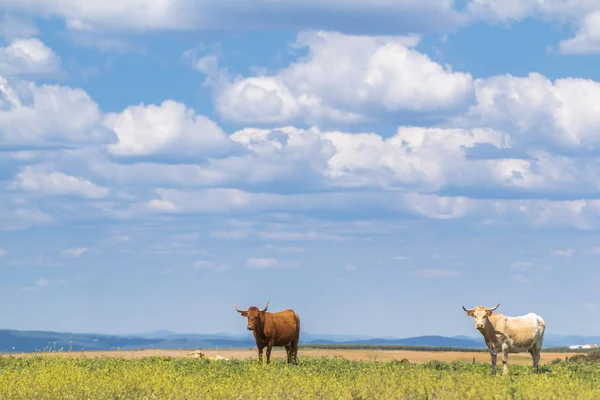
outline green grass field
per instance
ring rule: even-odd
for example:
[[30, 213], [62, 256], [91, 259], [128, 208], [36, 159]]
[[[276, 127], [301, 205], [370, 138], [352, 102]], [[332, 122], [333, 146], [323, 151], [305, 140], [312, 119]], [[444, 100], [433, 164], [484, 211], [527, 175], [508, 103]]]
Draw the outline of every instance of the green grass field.
[[424, 364], [413, 364], [397, 362], [353, 361], [325, 358], [303, 358], [299, 366], [287, 366], [280, 358], [270, 365], [260, 364], [255, 360], [210, 361], [202, 359], [151, 357], [142, 359], [102, 358], [63, 358], [47, 356], [21, 358], [6, 357], [0, 359], [0, 399], [251, 399], [515, 399], [600, 399], [600, 364], [568, 361], [541, 367], [539, 374], [534, 374], [528, 366], [511, 366], [511, 376], [490, 376], [490, 363], [432, 362]]

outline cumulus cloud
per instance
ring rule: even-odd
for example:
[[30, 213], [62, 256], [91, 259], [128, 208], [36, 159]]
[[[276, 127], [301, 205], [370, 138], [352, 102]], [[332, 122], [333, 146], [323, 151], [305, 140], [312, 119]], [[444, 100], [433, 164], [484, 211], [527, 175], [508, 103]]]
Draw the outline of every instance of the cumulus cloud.
[[137, 156], [176, 151], [180, 154], [205, 154], [226, 149], [230, 143], [226, 135], [214, 122], [203, 116], [197, 114], [185, 105], [171, 100], [167, 100], [159, 105], [143, 105], [131, 106], [120, 113], [111, 113], [106, 115], [104, 119], [104, 125], [116, 133], [119, 142], [107, 146], [110, 152], [119, 156]]
[[560, 42], [558, 47], [563, 54], [587, 54], [600, 52], [600, 32], [598, 28], [600, 6], [597, 1], [579, 0], [471, 0], [467, 7], [468, 11], [472, 18], [492, 23], [500, 22], [505, 23], [533, 18], [544, 21], [553, 21], [559, 23], [567, 23], [578, 28], [577, 32], [574, 37]]
[[295, 46], [299, 48], [308, 47], [308, 56], [290, 65], [273, 76], [259, 76], [236, 79], [230, 82], [220, 79], [215, 89], [215, 103], [218, 111], [224, 118], [241, 123], [279, 123], [302, 120], [312, 123], [320, 121], [345, 122], [358, 122], [367, 120], [378, 113], [396, 113], [437, 114], [460, 109], [472, 95], [472, 76], [467, 73], [455, 72], [448, 66], [442, 66], [413, 48], [418, 42], [419, 37], [387, 37], [352, 36], [329, 32], [300, 32]]
[[69, 175], [56, 171], [50, 171], [42, 166], [26, 166], [16, 177], [12, 183], [10, 188], [38, 193], [42, 195], [71, 195], [78, 196], [90, 199], [98, 199], [107, 197], [110, 193], [110, 189], [99, 186], [86, 179]]
[[47, 76], [58, 76], [62, 71], [60, 58], [49, 48], [37, 38], [28, 38], [24, 39], [15, 39], [6, 47], [0, 48], [0, 75], [5, 76], [34, 76], [38, 77]]
[[589, 79], [569, 78], [558, 79], [553, 82], [539, 73], [531, 73], [525, 77], [517, 77], [509, 75], [497, 76], [486, 79], [480, 79], [475, 82], [476, 94], [476, 103], [469, 109], [466, 119], [468, 124], [492, 127], [510, 132], [511, 136], [525, 147], [547, 144], [552, 145], [559, 149], [596, 148], [600, 143], [600, 136], [598, 129], [600, 125], [600, 83]]
[[491, 22], [496, 21], [506, 22], [515, 21], [519, 21], [531, 17], [543, 19], [558, 19], [564, 21], [571, 19], [576, 19], [586, 14], [595, 8], [597, 4], [593, 1], [583, 0], [546, 0], [542, 1], [538, 0], [471, 0], [468, 5], [467, 8], [471, 16]]
[[559, 50], [564, 54], [595, 54], [600, 53], [600, 10], [587, 14], [583, 19], [579, 30], [573, 38], [564, 40], [559, 43]]
[[[6, 157], [20, 165], [9, 187], [26, 195], [67, 195], [88, 198], [89, 212], [99, 211], [116, 218], [133, 218], [140, 215], [189, 214], [241, 215], [280, 212], [304, 215], [325, 212], [345, 219], [354, 214], [368, 215], [413, 216], [442, 220], [472, 218], [489, 224], [524, 223], [539, 226], [573, 226], [579, 229], [594, 229], [598, 206], [595, 199], [580, 200], [579, 192], [589, 196], [600, 194], [600, 181], [596, 173], [600, 160], [593, 157], [577, 158], [564, 150], [595, 149], [599, 121], [594, 99], [600, 95], [600, 87], [596, 81], [566, 78], [552, 81], [537, 73], [525, 77], [499, 76], [476, 80], [472, 86], [470, 77], [440, 66], [414, 50], [418, 37], [364, 37], [305, 31], [298, 40], [310, 48], [308, 57], [269, 78], [283, 84], [297, 101], [300, 93], [319, 93], [324, 102], [344, 112], [360, 112], [376, 117], [381, 109], [429, 112], [450, 103], [451, 96], [439, 103], [443, 89], [411, 85], [414, 75], [402, 75], [403, 67], [440, 74], [442, 81], [467, 78], [466, 93], [473, 89], [475, 102], [457, 117], [438, 127], [400, 126], [394, 135], [385, 136], [377, 132], [348, 132], [314, 127], [302, 128], [286, 125], [270, 129], [247, 127], [227, 135], [217, 124], [180, 102], [166, 100], [161, 103], [132, 105], [119, 112], [103, 115], [94, 101], [82, 90], [52, 85], [37, 86], [31, 82], [3, 80], [0, 128], [4, 146], [60, 144], [76, 147], [95, 143], [95, 148], [9, 152]], [[337, 77], [374, 77], [390, 72], [390, 87], [369, 81], [364, 88], [345, 84]], [[396, 50], [409, 58], [389, 66], [376, 53]], [[289, 240], [308, 240], [315, 231], [299, 230], [279, 233]], [[242, 229], [218, 232], [224, 238], [248, 237], [256, 232]], [[386, 103], [395, 79], [408, 80], [391, 103]], [[47, 216], [49, 205], [43, 208], [20, 207], [21, 212]], [[433, 100], [431, 108], [420, 109], [412, 98]], [[327, 80], [325, 72], [336, 67], [334, 59], [340, 60], [340, 71]], [[533, 200], [560, 192], [564, 201]], [[495, 157], [478, 154], [482, 147], [496, 151]], [[370, 56], [364, 61], [352, 53], [355, 49]]]
[[98, 106], [88, 95], [84, 90], [56, 85], [37, 85], [32, 82], [8, 80], [0, 76], [0, 146], [48, 146], [104, 143], [112, 140], [112, 136], [99, 127], [101, 112]]
[[[398, 128], [396, 135], [386, 138], [376, 133], [349, 133], [337, 131], [323, 131], [316, 128], [302, 129], [287, 126], [275, 129], [246, 128], [232, 134], [229, 139], [243, 151], [184, 164], [161, 164], [149, 161], [132, 164], [123, 164], [107, 161], [95, 161], [91, 169], [104, 180], [112, 180], [124, 185], [129, 184], [169, 187], [177, 186], [186, 190], [198, 187], [240, 189], [252, 188], [269, 193], [271, 185], [277, 184], [286, 190], [300, 191], [361, 189], [398, 190], [407, 193], [435, 193], [446, 190], [467, 198], [480, 193], [482, 188], [512, 195], [529, 193], [539, 195], [568, 192], [600, 193], [600, 180], [595, 173], [600, 161], [594, 158], [575, 159], [541, 150], [530, 150], [519, 158], [512, 157], [471, 157], [471, 152], [484, 145], [499, 151], [512, 150], [516, 143], [528, 148], [521, 135], [516, 135], [516, 139], [500, 130], [480, 127], [474, 128], [429, 128], [410, 126]], [[153, 209], [177, 210], [169, 201], [157, 200], [151, 203]], [[449, 213], [460, 212], [464, 200], [458, 200], [445, 204]], [[416, 202], [414, 208], [427, 208], [427, 203]], [[405, 196], [406, 203], [411, 205], [411, 196]], [[219, 206], [228, 210], [227, 202]], [[239, 195], [239, 201], [244, 202], [244, 195]], [[204, 206], [212, 209], [209, 201]]]
[[163, 30], [232, 29], [285, 28], [299, 29], [320, 27], [345, 31], [388, 32], [451, 29], [464, 23], [464, 17], [454, 10], [452, 0], [401, 0], [392, 2], [388, 0], [377, 0], [367, 3], [357, 0], [345, 1], [333, 0], [319, 1], [293, 0], [282, 2], [259, 0], [248, 4], [234, 0], [224, 0], [217, 2], [206, 0], [147, 0], [141, 8], [137, 0], [122, 0], [118, 4], [96, 0], [90, 0], [74, 6], [69, 0], [1, 0], [0, 5], [7, 10], [25, 12], [35, 15], [49, 15], [64, 18], [68, 24], [81, 30]]

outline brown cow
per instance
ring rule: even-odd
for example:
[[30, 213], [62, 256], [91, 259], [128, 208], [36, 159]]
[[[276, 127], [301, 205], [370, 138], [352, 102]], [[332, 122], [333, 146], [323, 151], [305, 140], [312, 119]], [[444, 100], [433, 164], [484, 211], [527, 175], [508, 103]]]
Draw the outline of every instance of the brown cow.
[[497, 353], [502, 351], [503, 375], [508, 375], [507, 361], [509, 353], [529, 352], [532, 357], [534, 370], [537, 372], [541, 349], [543, 344], [543, 338], [545, 331], [545, 322], [542, 317], [534, 313], [529, 313], [525, 315], [516, 317], [511, 317], [496, 313], [492, 313], [501, 305], [499, 304], [490, 309], [483, 306], [478, 306], [471, 309], [466, 309], [463, 305], [463, 310], [470, 316], [474, 318], [476, 329], [483, 335], [486, 345], [490, 351], [492, 366], [491, 374], [495, 376], [496, 368]]
[[234, 303], [234, 308], [244, 317], [248, 318], [247, 329], [252, 331], [255, 338], [258, 351], [259, 361], [262, 361], [263, 348], [266, 347], [266, 362], [270, 364], [270, 359], [271, 351], [273, 346], [281, 346], [285, 347], [287, 355], [287, 363], [298, 363], [297, 357], [300, 329], [300, 321], [299, 317], [293, 310], [289, 309], [274, 313], [267, 312], [269, 300], [264, 309], [260, 310], [256, 307], [250, 307], [246, 311], [238, 309]]

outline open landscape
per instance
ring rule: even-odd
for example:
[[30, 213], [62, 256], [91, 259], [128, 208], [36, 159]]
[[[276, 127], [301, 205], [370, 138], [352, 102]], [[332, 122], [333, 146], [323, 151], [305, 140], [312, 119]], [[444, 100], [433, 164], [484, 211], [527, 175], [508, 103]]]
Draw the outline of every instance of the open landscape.
[[269, 399], [442, 400], [600, 400], [600, 296], [600, 0], [0, 0], [0, 400], [265, 400]]
[[[407, 338], [354, 338], [345, 336], [305, 334], [306, 340], [314, 343], [299, 346], [299, 365], [287, 365], [283, 347], [273, 347], [271, 365], [259, 362], [251, 334], [236, 336], [221, 334], [186, 335], [165, 331], [123, 336], [53, 332], [4, 330], [0, 332], [4, 346], [15, 350], [2, 352], [0, 359], [0, 399], [79, 399], [83, 398], [104, 399], [142, 398], [159, 399], [308, 399], [319, 398], [363, 399], [378, 398], [434, 399], [541, 399], [594, 399], [600, 397], [600, 374], [599, 351], [592, 349], [571, 350], [563, 343], [586, 342], [597, 338], [572, 336], [549, 336], [549, 342], [560, 346], [546, 348], [541, 354], [539, 373], [533, 373], [531, 356], [527, 353], [509, 354], [509, 376], [491, 376], [490, 356], [481, 339], [469, 337], [426, 336]], [[471, 347], [463, 348], [446, 346], [455, 343], [463, 343]], [[170, 348], [149, 347], [153, 344]], [[223, 348], [218, 344], [235, 347]], [[174, 348], [178, 343], [184, 348]]]
[[563, 353], [543, 353], [539, 373], [533, 373], [526, 356], [512, 354], [510, 376], [490, 376], [490, 365], [484, 352], [454, 352], [356, 349], [301, 349], [299, 365], [286, 365], [283, 352], [274, 349], [272, 363], [268, 365], [257, 361], [255, 352], [249, 349], [225, 350], [203, 350], [205, 354], [226, 356], [229, 360], [210, 361], [206, 358], [193, 358], [188, 350], [165, 350], [154, 349], [134, 351], [96, 351], [32, 353], [5, 355], [0, 360], [0, 399], [80, 399], [84, 398], [103, 399], [145, 398], [158, 399], [314, 399], [331, 398], [354, 399], [389, 398], [422, 399], [571, 399], [597, 399], [600, 395], [600, 365], [592, 361], [592, 355]]

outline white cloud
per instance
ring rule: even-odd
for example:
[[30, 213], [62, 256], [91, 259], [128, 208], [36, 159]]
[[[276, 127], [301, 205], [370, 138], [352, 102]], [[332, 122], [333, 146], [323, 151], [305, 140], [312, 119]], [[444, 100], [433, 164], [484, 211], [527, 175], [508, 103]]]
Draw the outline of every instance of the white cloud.
[[[517, 190], [541, 193], [560, 191], [586, 190], [595, 193], [600, 190], [600, 180], [594, 172], [600, 164], [600, 160], [589, 158], [579, 160], [538, 150], [530, 150], [526, 158], [481, 158], [469, 159], [468, 152], [483, 144], [501, 151], [521, 146], [530, 139], [524, 134], [516, 134], [517, 141], [501, 131], [487, 128], [431, 128], [411, 126], [400, 127], [394, 136], [386, 138], [376, 133], [348, 133], [336, 131], [322, 131], [316, 128], [302, 129], [287, 126], [275, 129], [246, 128], [232, 134], [229, 139], [242, 151], [224, 156], [198, 160], [193, 164], [159, 164], [155, 162], [144, 162], [125, 164], [100, 160], [92, 164], [91, 168], [98, 176], [125, 184], [190, 187], [237, 187], [241, 185], [263, 187], [267, 184], [283, 183], [294, 186], [298, 190], [330, 187], [396, 189], [419, 193], [433, 193], [446, 188], [458, 189], [467, 196], [483, 187], [505, 190]], [[153, 208], [176, 211], [172, 203], [155, 201]], [[482, 108], [473, 107], [470, 118], [460, 123], [486, 125], [474, 117], [475, 111]], [[487, 119], [491, 113], [484, 113]]]
[[6, 145], [11, 146], [74, 144], [87, 144], [102, 143], [112, 139], [111, 135], [99, 128], [101, 112], [97, 104], [83, 90], [55, 85], [44, 85], [38, 86], [31, 82], [19, 81], [8, 81], [0, 76], [0, 146]]
[[[390, 191], [370, 191], [282, 195], [270, 193], [255, 193], [234, 189], [211, 189], [192, 191], [185, 191], [173, 189], [157, 189], [158, 198], [144, 204], [138, 204], [126, 212], [130, 217], [143, 213], [227, 214], [243, 215], [258, 212], [291, 212], [307, 215], [326, 211], [331, 215], [347, 215], [368, 210], [377, 210], [378, 214], [384, 213], [390, 216], [414, 215], [429, 219], [449, 220], [454, 219], [470, 219], [489, 226], [515, 225], [527, 225], [537, 227], [566, 227], [584, 230], [595, 229], [597, 225], [596, 220], [600, 215], [600, 200], [510, 200], [478, 199], [456, 196], [443, 196], [432, 194], [405, 193]], [[247, 228], [219, 231], [219, 237], [234, 239], [248, 237], [253, 231]], [[294, 234], [296, 240], [305, 235]], [[159, 207], [155, 204], [168, 204], [169, 206]], [[262, 236], [269, 239], [269, 235]]]
[[70, 195], [79, 196], [90, 199], [98, 199], [107, 197], [110, 193], [110, 189], [99, 186], [86, 179], [69, 175], [56, 171], [49, 171], [42, 166], [26, 166], [16, 177], [12, 183], [10, 188], [34, 192], [44, 195]]
[[547, 20], [550, 19], [566, 21], [575, 20], [593, 10], [597, 5], [596, 1], [582, 0], [471, 0], [468, 5], [468, 9], [471, 15], [477, 18], [488, 21], [500, 21], [504, 22], [519, 21], [531, 17], [543, 19]]
[[131, 106], [120, 113], [113, 113], [107, 114], [104, 120], [104, 125], [115, 132], [118, 138], [118, 143], [109, 145], [108, 149], [111, 153], [121, 156], [137, 156], [176, 151], [181, 155], [191, 155], [206, 154], [227, 149], [230, 143], [224, 132], [212, 121], [207, 118], [196, 113], [183, 104], [171, 100], [167, 100], [159, 105], [143, 105]]
[[329, 32], [304, 32], [299, 34], [295, 47], [308, 47], [309, 55], [272, 76], [257, 76], [228, 82], [221, 79], [216, 85], [215, 103], [219, 112], [224, 118], [243, 123], [281, 123], [300, 119], [313, 123], [320, 121], [358, 122], [372, 117], [374, 113], [396, 113], [401, 112], [438, 114], [460, 109], [472, 95], [472, 79], [470, 74], [452, 71], [448, 66], [443, 66], [411, 48], [417, 44], [419, 37], [384, 37], [352, 36]]
[[200, 51], [205, 50], [202, 45], [198, 48], [194, 48], [183, 51], [182, 58], [186, 60], [191, 60], [192, 68], [197, 71], [205, 74], [208, 76], [217, 76], [221, 72], [219, 68], [219, 60], [217, 54], [201, 54]]
[[451, 29], [463, 23], [464, 18], [452, 9], [453, 0], [402, 0], [396, 1], [376, 0], [367, 4], [359, 0], [343, 1], [336, 0], [316, 1], [294, 0], [278, 2], [260, 0], [248, 4], [234, 0], [224, 0], [217, 2], [206, 0], [147, 0], [141, 8], [138, 0], [125, 0], [115, 3], [97, 0], [90, 0], [75, 4], [68, 0], [0, 0], [0, 6], [7, 10], [25, 12], [35, 15], [56, 16], [66, 19], [68, 26], [82, 30], [190, 30], [219, 28], [232, 29], [249, 29], [290, 27], [294, 29], [319, 26], [337, 30], [396, 31], [415, 31], [425, 29]]
[[0, 248], [0, 257], [1, 257], [5, 256], [8, 252], [4, 249]]
[[68, 249], [64, 250], [61, 252], [61, 256], [67, 258], [77, 258], [90, 250], [87, 248], [74, 248], [72, 249]]
[[579, 30], [574, 37], [560, 42], [559, 47], [562, 54], [595, 54], [600, 53], [600, 10], [586, 15], [583, 19]]
[[0, 48], [0, 75], [7, 76], [38, 76], [57, 75], [63, 72], [61, 66], [61, 60], [55, 53], [37, 38], [29, 38], [25, 39], [16, 39], [11, 42], [9, 46]]
[[67, 19], [69, 27], [75, 27], [82, 30], [93, 30], [102, 28], [109, 29], [123, 28], [128, 29], [190, 29], [192, 21], [198, 18], [189, 13], [193, 8], [194, 2], [186, 0], [149, 0], [140, 8], [138, 0], [124, 0], [118, 3], [106, 2], [98, 0], [91, 0], [74, 4], [68, 0], [32, 0], [25, 2], [18, 0], [1, 0], [0, 4], [4, 9], [28, 12], [34, 15], [50, 15], [57, 16]]
[[[465, 149], [474, 147], [478, 144], [489, 144], [498, 148], [507, 148], [510, 142], [508, 136], [492, 130], [463, 130], [411, 127], [400, 127], [394, 137], [385, 139], [376, 134], [355, 134], [329, 133], [324, 136], [335, 144], [337, 153], [329, 159], [326, 175], [337, 185], [350, 187], [363, 186], [402, 187], [418, 191], [427, 191], [438, 190], [450, 183], [464, 186], [479, 181], [484, 176], [500, 181], [489, 164], [466, 161]], [[479, 164], [477, 170], [473, 169], [473, 164]]]
[[531, 73], [525, 77], [515, 77], [510, 75], [498, 76], [487, 79], [480, 79], [475, 82], [477, 103], [470, 108], [463, 123], [496, 128], [510, 132], [512, 137], [524, 147], [545, 143], [562, 148], [597, 148], [600, 144], [600, 83], [588, 79], [570, 78], [558, 79], [553, 82], [538, 73]]
[[597, 26], [599, 19], [600, 6], [596, 0], [471, 0], [468, 6], [469, 12], [473, 18], [493, 23], [497, 22], [508, 23], [514, 21], [521, 21], [527, 18], [533, 18], [544, 21], [552, 21], [576, 26], [580, 29], [573, 38], [561, 41], [558, 46], [563, 54], [587, 54], [600, 52], [600, 34]]

